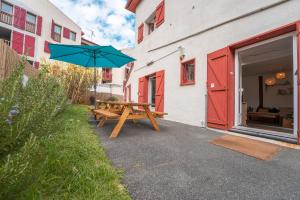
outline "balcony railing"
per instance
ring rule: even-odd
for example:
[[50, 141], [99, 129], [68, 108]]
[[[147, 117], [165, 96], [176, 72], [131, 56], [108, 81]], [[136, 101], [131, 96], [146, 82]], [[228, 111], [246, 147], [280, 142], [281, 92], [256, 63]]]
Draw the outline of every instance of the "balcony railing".
[[30, 22], [26, 22], [26, 31], [30, 32], [35, 33], [35, 29], [36, 25], [35, 24]]
[[56, 33], [55, 32], [53, 36], [54, 38], [53, 39], [58, 42], [61, 42], [61, 34]]
[[2, 11], [0, 11], [0, 21], [7, 24], [12, 25], [12, 15], [4, 12]]
[[9, 46], [10, 46], [10, 41], [8, 40], [1, 39], [4, 43], [5, 44]]

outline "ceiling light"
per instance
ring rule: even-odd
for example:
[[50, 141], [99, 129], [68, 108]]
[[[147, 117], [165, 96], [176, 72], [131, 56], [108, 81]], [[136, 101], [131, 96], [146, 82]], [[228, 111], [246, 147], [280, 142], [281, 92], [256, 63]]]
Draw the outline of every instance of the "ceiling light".
[[274, 77], [270, 77], [265, 80], [265, 84], [268, 86], [274, 86], [276, 83], [276, 79]]
[[286, 78], [286, 73], [284, 72], [279, 72], [277, 73], [276, 74], [276, 79], [281, 80]]

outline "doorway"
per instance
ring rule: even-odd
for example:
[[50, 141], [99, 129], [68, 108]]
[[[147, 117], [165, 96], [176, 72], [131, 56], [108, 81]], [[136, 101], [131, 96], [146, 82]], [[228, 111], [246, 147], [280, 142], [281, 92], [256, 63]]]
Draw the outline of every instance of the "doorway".
[[151, 105], [151, 109], [154, 110], [155, 110], [156, 94], [156, 76], [151, 76], [149, 77], [148, 92], [148, 96], [149, 102], [147, 102]]
[[241, 129], [249, 131], [282, 137], [293, 138], [297, 137], [297, 66], [297, 38], [295, 33], [290, 33], [284, 35], [251, 45], [240, 48], [235, 51], [235, 68], [236, 74], [235, 81], [236, 85], [235, 92], [235, 122], [235, 128]]

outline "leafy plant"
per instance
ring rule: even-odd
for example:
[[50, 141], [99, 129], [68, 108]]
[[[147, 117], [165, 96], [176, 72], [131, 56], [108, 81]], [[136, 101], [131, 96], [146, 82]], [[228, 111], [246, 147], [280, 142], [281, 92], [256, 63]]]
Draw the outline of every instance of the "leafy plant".
[[0, 93], [1, 97], [0, 108], [0, 159], [22, 147], [31, 135], [38, 136], [50, 134], [47, 130], [51, 122], [55, 117], [59, 111], [65, 107], [67, 101], [63, 80], [57, 77], [48, 74], [47, 69], [42, 69], [38, 75], [38, 76], [29, 78], [27, 83], [24, 82], [24, 59], [19, 65], [14, 67], [13, 73], [6, 79], [0, 82]]

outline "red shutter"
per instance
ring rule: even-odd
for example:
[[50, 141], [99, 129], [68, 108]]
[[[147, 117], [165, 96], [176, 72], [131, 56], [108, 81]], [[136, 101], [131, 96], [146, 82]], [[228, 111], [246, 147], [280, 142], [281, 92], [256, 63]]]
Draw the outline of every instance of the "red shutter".
[[25, 37], [25, 43], [24, 54], [31, 57], [34, 57], [35, 49], [35, 38], [31, 36], [27, 35]]
[[138, 28], [138, 43], [140, 43], [144, 40], [143, 39], [144, 25], [145, 24], [141, 24]]
[[300, 22], [298, 22], [297, 25], [296, 32], [297, 30], [297, 35], [298, 57], [298, 63], [297, 61], [298, 66], [297, 70], [298, 74], [298, 103], [298, 126], [297, 124], [298, 131], [297, 129], [298, 137], [298, 144], [300, 144]]
[[37, 69], [39, 69], [40, 63], [37, 61], [34, 62], [34, 67]]
[[47, 41], [45, 41], [44, 46], [44, 52], [46, 53], [50, 53], [49, 44], [51, 44]]
[[155, 110], [159, 112], [164, 112], [164, 88], [165, 76], [165, 72], [163, 69], [162, 71], [156, 72], [156, 86], [155, 103]]
[[51, 38], [54, 39], [54, 32], [55, 24], [54, 20], [52, 20], [51, 29]]
[[230, 75], [231, 67], [231, 54], [229, 48], [226, 48], [219, 50], [208, 55], [207, 84], [207, 91], [208, 95], [207, 104], [207, 122], [209, 127], [223, 129], [229, 129], [233, 122], [232, 116], [228, 116], [233, 112], [231, 104], [233, 100], [231, 96], [232, 89], [233, 85], [232, 81], [229, 79]]
[[138, 95], [138, 102], [141, 103], [147, 103], [148, 101], [148, 81], [146, 77], [141, 77], [143, 78], [139, 78], [139, 82]]
[[20, 7], [16, 6], [14, 6], [14, 23], [13, 23], [15, 27], [16, 27], [23, 30], [25, 29], [26, 17], [26, 10]]
[[70, 39], [70, 30], [69, 29], [64, 27], [63, 33], [63, 37], [64, 37], [68, 39]]
[[24, 36], [24, 34], [14, 31], [13, 30], [12, 37], [12, 47], [18, 54], [22, 54], [23, 52]]
[[165, 16], [165, 4], [163, 0], [157, 7], [156, 9], [155, 16], [156, 14], [155, 21], [156, 27], [158, 27], [162, 24], [163, 24]]
[[37, 19], [37, 27], [36, 34], [40, 36], [41, 36], [42, 30], [42, 24], [43, 18], [40, 16], [38, 16]]

